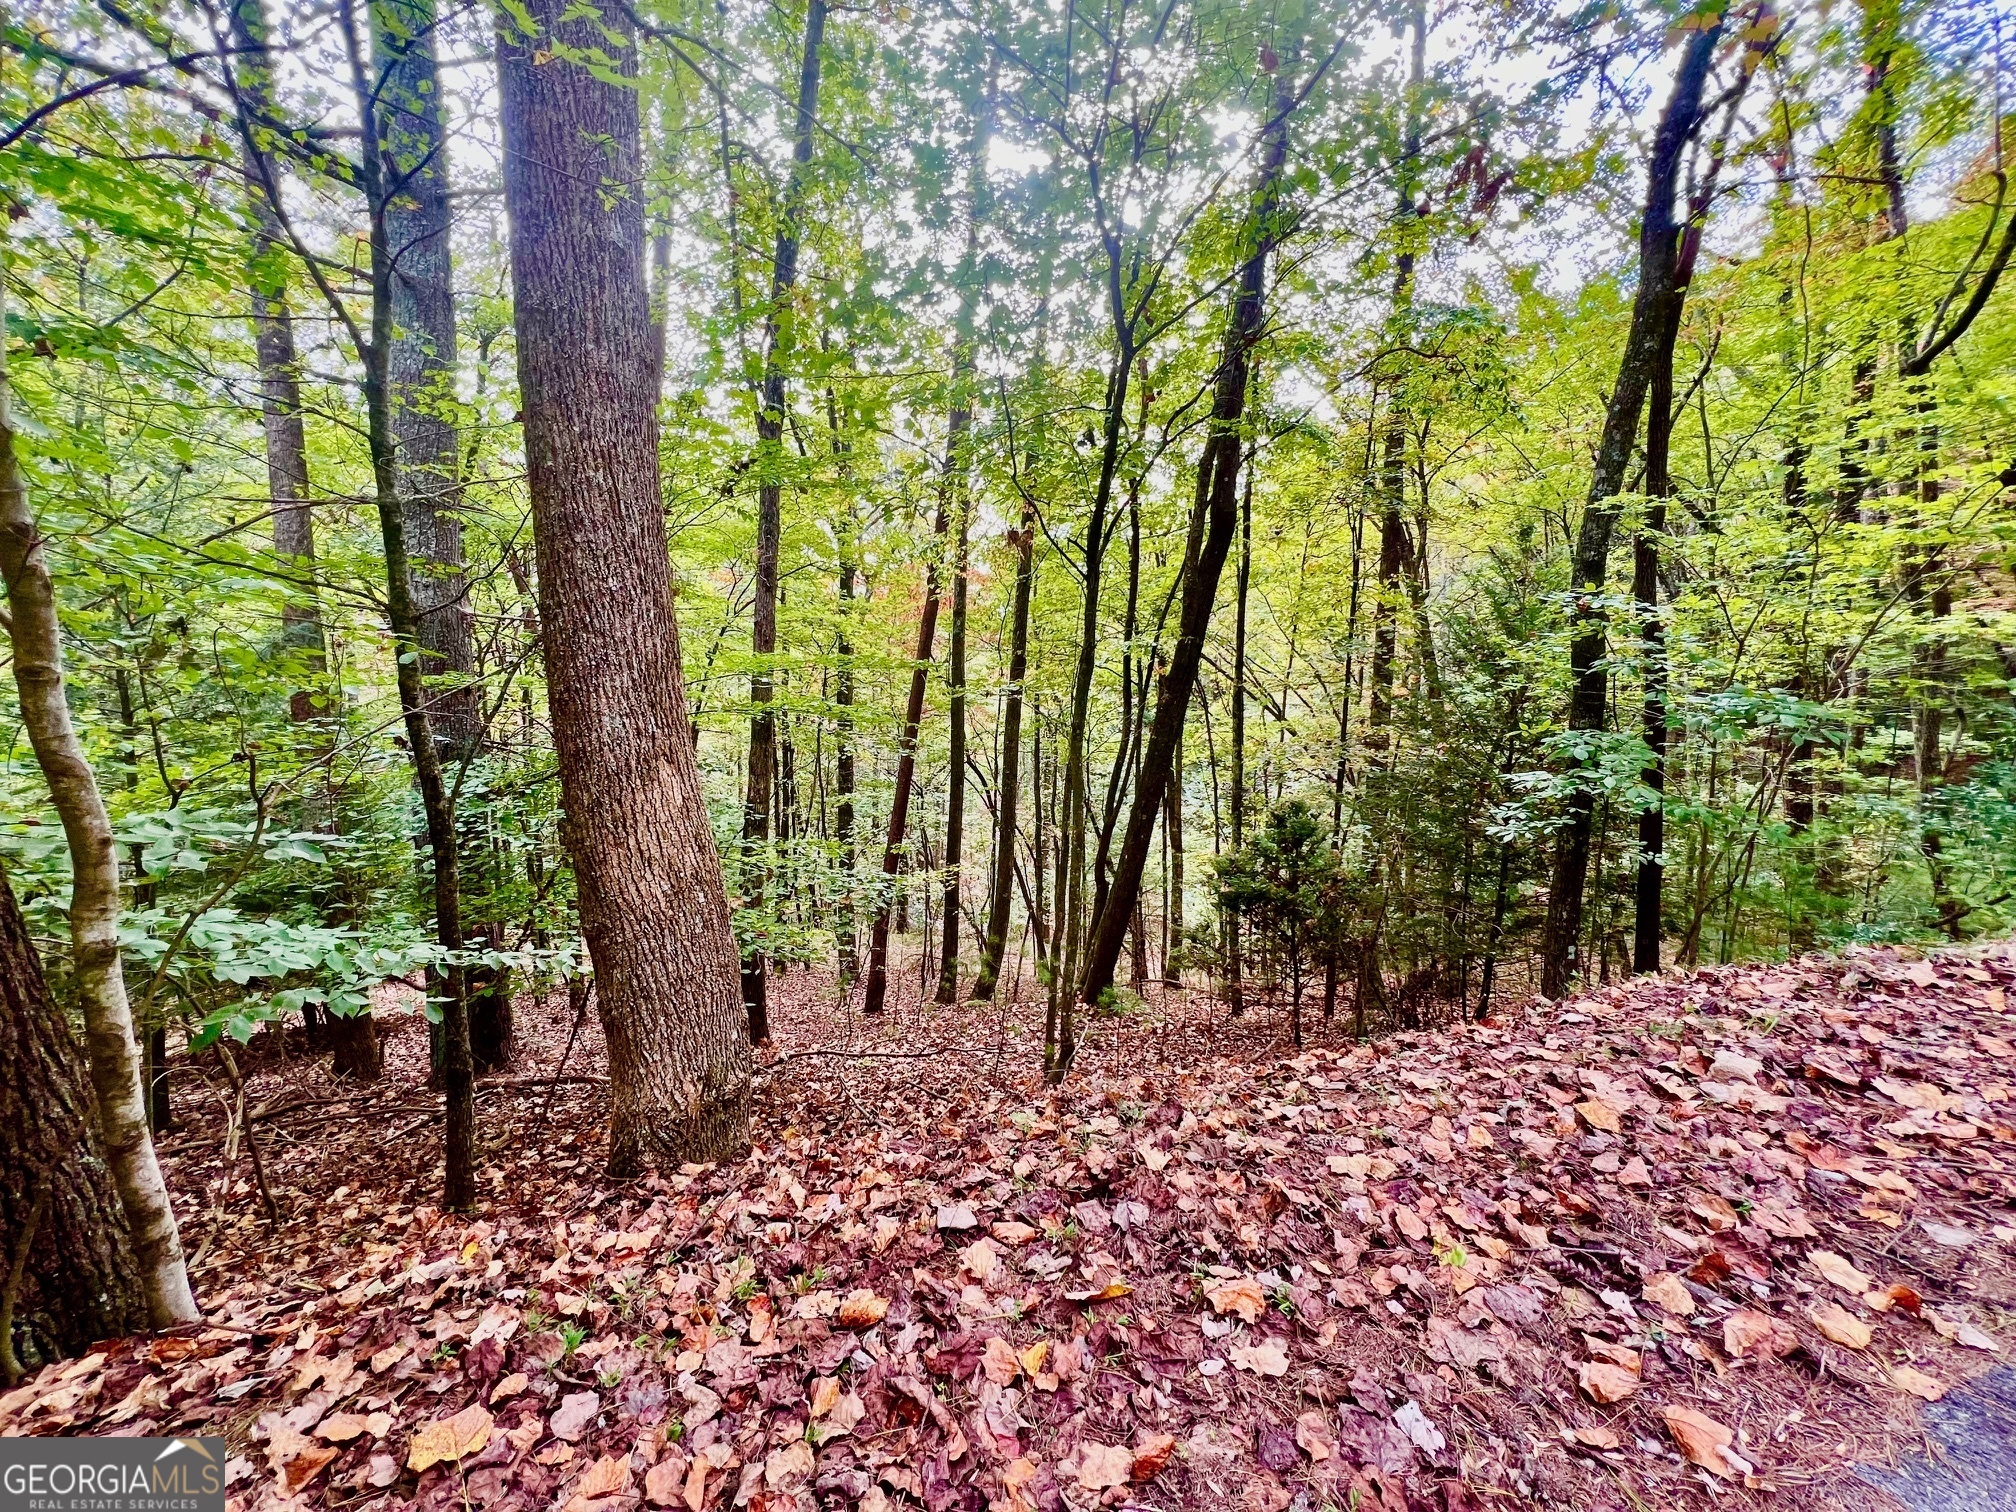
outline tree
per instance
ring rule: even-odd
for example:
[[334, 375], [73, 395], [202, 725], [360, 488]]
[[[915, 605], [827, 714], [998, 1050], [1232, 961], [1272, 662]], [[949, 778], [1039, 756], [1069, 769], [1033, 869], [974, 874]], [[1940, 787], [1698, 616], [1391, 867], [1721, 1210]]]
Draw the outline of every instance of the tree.
[[[779, 210], [764, 336], [764, 365], [758, 395], [759, 484], [752, 645], [758, 663], [752, 677], [747, 791], [742, 834], [745, 905], [762, 907], [777, 759], [773, 659], [776, 652], [784, 429], [788, 404], [786, 363], [794, 332], [793, 303], [798, 277], [800, 229], [818, 112], [822, 46], [827, 14], [826, 0], [808, 0], [802, 47], [791, 162]], [[769, 1041], [766, 960], [760, 947], [752, 947], [743, 960], [741, 979], [751, 1041], [760, 1044]]]
[[548, 694], [584, 933], [592, 956], [611, 1071], [610, 1171], [630, 1175], [652, 1154], [671, 1160], [719, 1160], [747, 1143], [750, 1053], [720, 860], [706, 819], [686, 708], [659, 480], [642, 202], [637, 192], [639, 132], [634, 31], [627, 13], [576, 12], [556, 0], [539, 0], [500, 26], [499, 46], [514, 303]]
[[1157, 818], [1187, 718], [1221, 574], [1230, 546], [1235, 523], [1251, 355], [1264, 327], [1268, 257], [1286, 231], [1281, 200], [1290, 116], [1329, 65], [1326, 58], [1298, 88], [1285, 69], [1279, 76], [1261, 136], [1257, 179], [1214, 385], [1210, 430], [1200, 462], [1184, 557], [1183, 591], [1177, 638], [1162, 679], [1114, 879], [1095, 925], [1078, 998], [1096, 1003], [1110, 986], [1139, 893]]
[[1278, 979], [1285, 972], [1290, 988], [1291, 1030], [1296, 1046], [1302, 1043], [1302, 1000], [1308, 974], [1318, 951], [1335, 951], [1337, 865], [1329, 838], [1308, 802], [1293, 799], [1271, 809], [1263, 826], [1247, 845], [1223, 855], [1215, 866], [1221, 907], [1240, 916]]
[[[1704, 119], [1703, 99], [1716, 48], [1727, 22], [1727, 10], [1718, 10], [1689, 32], [1648, 158], [1646, 195], [1639, 236], [1639, 277], [1628, 336], [1619, 361], [1573, 559], [1575, 610], [1571, 644], [1571, 729], [1596, 739], [1606, 722], [1605, 618], [1600, 599], [1607, 575], [1611, 537], [1645, 402], [1662, 349], [1679, 252], [1681, 225], [1675, 213], [1684, 155]], [[1550, 999], [1565, 996], [1576, 969], [1596, 799], [1589, 783], [1576, 782], [1568, 798], [1568, 820], [1558, 843], [1550, 895], [1541, 989]]]
[[[49, 993], [40, 962], [6, 874], [0, 870], [0, 1056], [9, 1072], [0, 1082], [0, 1233], [9, 1236], [0, 1274], [25, 1254], [25, 1286], [9, 1298], [11, 1317], [0, 1315], [0, 1362], [24, 1367], [82, 1350], [94, 1341], [140, 1331], [150, 1318], [123, 1208], [101, 1140], [91, 1087], [67, 1021]], [[9, 1368], [5, 1384], [11, 1387], [18, 1372]]]
[[[149, 1113], [122, 966], [118, 927], [121, 910], [118, 850], [97, 780], [70, 713], [55, 588], [48, 566], [47, 544], [31, 506], [17, 452], [6, 345], [0, 341], [0, 580], [6, 585], [8, 631], [22, 722], [63, 827], [72, 873], [69, 913], [72, 976], [83, 1017], [100, 1134], [131, 1238], [149, 1319], [157, 1328], [200, 1319], [187, 1273], [176, 1218], [151, 1138]], [[5, 329], [6, 242], [0, 239], [0, 331]]]

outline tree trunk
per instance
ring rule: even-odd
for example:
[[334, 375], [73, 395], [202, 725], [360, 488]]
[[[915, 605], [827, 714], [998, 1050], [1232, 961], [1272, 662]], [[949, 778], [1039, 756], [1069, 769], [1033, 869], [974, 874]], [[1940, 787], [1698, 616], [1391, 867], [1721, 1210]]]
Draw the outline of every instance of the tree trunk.
[[963, 497], [957, 506], [959, 518], [955, 533], [951, 620], [948, 643], [948, 780], [943, 874], [940, 973], [935, 1000], [946, 1006], [956, 1001], [958, 985], [962, 863], [966, 785], [966, 725], [965, 664], [967, 605], [968, 504]]
[[381, 1078], [383, 1067], [383, 1051], [372, 1014], [361, 1012], [351, 1016], [329, 1015], [326, 1030], [332, 1056], [331, 1069], [335, 1077], [362, 1082], [375, 1082]]
[[[284, 245], [274, 198], [279, 189], [278, 168], [256, 130], [241, 134], [241, 151], [253, 223], [248, 263], [256, 357], [259, 372], [274, 551], [295, 581], [282, 610], [283, 644], [302, 658], [311, 677], [318, 684], [325, 667], [325, 641], [314, 577], [316, 552], [299, 378], [300, 370], [281, 265]], [[232, 44], [239, 51], [237, 82], [255, 116], [273, 117], [269, 29], [260, 0], [233, 0], [230, 17]], [[291, 718], [305, 723], [321, 711], [317, 688], [295, 690], [290, 699]]]
[[1182, 973], [1175, 963], [1183, 948], [1184, 918], [1184, 763], [1183, 740], [1180, 733], [1172, 748], [1170, 773], [1165, 800], [1164, 832], [1167, 855], [1167, 883], [1169, 899], [1166, 912], [1168, 945], [1164, 955], [1163, 974], [1165, 983], [1171, 987], [1182, 986]]
[[[883, 882], [873, 903], [863, 1011], [870, 1014], [882, 1012], [886, 996], [891, 904], [902, 864], [909, 805], [915, 781], [915, 760], [942, 590], [940, 576], [943, 549], [949, 526], [949, 499], [941, 489], [925, 583], [909, 690], [899, 740], [899, 753], [881, 870]], [[899, 909], [906, 900], [897, 898]]]
[[[967, 233], [957, 280], [960, 303], [952, 362], [948, 438], [911, 683], [903, 727], [883, 865], [885, 895], [875, 903], [863, 1011], [882, 1012], [886, 993], [889, 908], [885, 890], [897, 874], [915, 771], [915, 761], [928, 671], [943, 588], [944, 550], [953, 510], [960, 512], [960, 543], [952, 569], [962, 583], [956, 591], [955, 617], [959, 620], [961, 668], [954, 674], [954, 699], [959, 721], [957, 762], [949, 785], [963, 798], [964, 727], [963, 640], [966, 439], [971, 419], [970, 386], [976, 354], [974, 329], [979, 225], [983, 214], [984, 156], [991, 115], [991, 99], [975, 117], [969, 183]], [[947, 909], [947, 938], [956, 949], [957, 906]], [[956, 995], [956, 952], [947, 952], [953, 977], [953, 991]]]
[[1708, 212], [1712, 204], [1727, 143], [1726, 130], [1689, 200], [1687, 221], [1680, 236], [1648, 391], [1644, 490], [1649, 500], [1644, 527], [1634, 541], [1633, 597], [1640, 606], [1644, 691], [1641, 730], [1650, 758], [1640, 777], [1655, 799], [1640, 815], [1639, 838], [1640, 860], [1635, 881], [1633, 971], [1644, 974], [1660, 970], [1667, 729], [1667, 667], [1663, 625], [1657, 613], [1659, 542], [1666, 528], [1674, 396], [1674, 359], [1678, 334]]
[[[1240, 554], [1236, 574], [1233, 673], [1230, 697], [1228, 770], [1230, 794], [1229, 832], [1231, 849], [1235, 854], [1243, 847], [1246, 798], [1246, 763], [1247, 642], [1251, 563], [1251, 479], [1248, 475], [1240, 517]], [[1244, 1002], [1242, 929], [1237, 909], [1227, 907], [1223, 920], [1229, 1012], [1236, 1017], [1243, 1012]], [[1204, 474], [1200, 467], [1199, 486], [1203, 485]]]
[[1263, 142], [1259, 177], [1247, 229], [1248, 252], [1232, 302], [1215, 382], [1211, 426], [1200, 463], [1184, 559], [1183, 586], [1176, 641], [1158, 689], [1157, 702], [1106, 908], [1096, 923], [1077, 998], [1095, 1003], [1111, 984], [1130, 918], [1134, 915], [1150, 845], [1185, 724], [1223, 568], [1240, 514], [1238, 488], [1251, 353], [1263, 330], [1267, 259], [1276, 241], [1281, 179], [1288, 146], [1288, 122], [1295, 98], [1284, 67]]
[[361, 124], [357, 174], [369, 219], [369, 330], [359, 330], [337, 292], [317, 273], [333, 314], [346, 325], [361, 365], [374, 498], [386, 568], [386, 609], [405, 736], [421, 802], [430, 863], [436, 942], [446, 959], [429, 987], [440, 1008], [437, 1073], [444, 1096], [444, 1207], [464, 1210], [476, 1201], [474, 1077], [470, 1059], [455, 806], [432, 725], [400, 483], [400, 463], [394, 411], [391, 355], [395, 340], [396, 269], [390, 235], [393, 197], [407, 178], [399, 153], [381, 139], [382, 118], [372, 74], [383, 66], [367, 59], [350, 0], [342, 0], [338, 12]]
[[[972, 994], [975, 1000], [992, 1001], [1007, 943], [1015, 872], [1020, 780], [1020, 749], [1034, 565], [1034, 537], [1037, 524], [1034, 497], [1025, 497], [1020, 524], [1015, 534], [1016, 566], [1007, 677], [1002, 719], [1000, 793], [993, 858], [994, 868], [988, 924], [981, 963]], [[1034, 924], [1041, 954], [1041, 926], [1038, 920]], [[1036, 869], [1040, 888], [1040, 846]]]
[[428, 711], [433, 734], [447, 762], [458, 763], [480, 747], [484, 732], [464, 576], [460, 518], [461, 478], [454, 384], [457, 349], [453, 283], [448, 145], [437, 57], [435, 0], [372, 0], [369, 7], [377, 84], [378, 130], [384, 160], [385, 238], [391, 263], [392, 335], [386, 359], [398, 477], [423, 676], [443, 683], [428, 690]]
[[[104, 1150], [129, 1229], [149, 1318], [159, 1328], [200, 1319], [185, 1267], [176, 1220], [151, 1138], [147, 1100], [124, 981], [117, 930], [121, 908], [118, 854], [106, 808], [67, 703], [56, 598], [42, 539], [30, 507], [16, 450], [4, 345], [0, 342], [0, 577], [7, 587], [8, 629], [22, 721], [64, 829], [73, 876], [69, 913], [74, 985], [85, 1023], [90, 1068]], [[0, 276], [5, 274], [5, 242], [0, 239]], [[0, 292], [0, 331], [5, 329], [4, 292]]]
[[846, 887], [836, 938], [841, 982], [851, 984], [859, 968], [856, 932], [856, 886], [857, 858], [854, 797], [856, 784], [853, 717], [854, 694], [851, 633], [849, 627], [854, 591], [855, 569], [851, 520], [843, 533], [839, 577], [840, 616], [835, 649], [836, 754], [835, 758], [836, 830]]
[[[1571, 729], [1598, 736], [1606, 722], [1605, 616], [1599, 602], [1607, 576], [1610, 540], [1618, 515], [1616, 497], [1622, 490], [1661, 343], [1680, 243], [1675, 211], [1683, 155], [1701, 122], [1703, 90], [1727, 17], [1720, 12], [1706, 25], [1689, 35], [1652, 147], [1640, 241], [1639, 279], [1628, 336], [1611, 396], [1573, 560], [1574, 611], [1571, 626]], [[1575, 977], [1594, 816], [1594, 793], [1579, 777], [1568, 801], [1568, 824], [1557, 847], [1543, 948], [1542, 994], [1556, 1000], [1566, 995]]]
[[[640, 174], [635, 36], [622, 13], [571, 15], [564, 0], [534, 0], [501, 26], [499, 53], [514, 299], [548, 691], [569, 839], [611, 1068], [611, 1173], [634, 1174], [650, 1153], [672, 1161], [724, 1160], [747, 1145], [750, 1060], [727, 900], [688, 726], [659, 479], [641, 194], [623, 192]], [[590, 50], [606, 61], [593, 68], [572, 59]]]
[[40, 962], [4, 871], [0, 871], [0, 1062], [8, 1071], [0, 1080], [0, 1274], [4, 1274], [28, 1237], [23, 1285], [13, 1300], [13, 1357], [26, 1369], [82, 1350], [95, 1341], [145, 1329], [150, 1318], [120, 1196], [100, 1140], [90, 1083], [65, 1016], [50, 997]]
[[[782, 442], [788, 403], [785, 363], [795, 325], [791, 306], [798, 276], [800, 218], [817, 117], [826, 0], [808, 0], [803, 39], [791, 167], [784, 194], [774, 248], [770, 302], [765, 321], [765, 361], [757, 420], [760, 472], [752, 632], [755, 667], [751, 676], [752, 711], [742, 839], [742, 885], [745, 906], [759, 912], [765, 904], [771, 844], [771, 815], [777, 760], [773, 667], [781, 546]], [[751, 1043], [762, 1044], [770, 1039], [767, 1015], [767, 961], [761, 950], [752, 948], [741, 964], [741, 986]]]

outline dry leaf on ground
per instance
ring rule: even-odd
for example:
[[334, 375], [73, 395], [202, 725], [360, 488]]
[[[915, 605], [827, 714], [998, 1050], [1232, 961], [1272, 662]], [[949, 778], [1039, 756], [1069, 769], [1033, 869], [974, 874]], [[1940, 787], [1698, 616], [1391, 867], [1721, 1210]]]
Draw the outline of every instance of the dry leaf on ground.
[[1873, 1339], [1873, 1329], [1836, 1303], [1828, 1302], [1808, 1308], [1807, 1315], [1817, 1329], [1830, 1341], [1848, 1348], [1859, 1350], [1866, 1349]]
[[488, 1443], [494, 1422], [491, 1414], [481, 1406], [471, 1405], [450, 1417], [428, 1423], [415, 1433], [409, 1445], [407, 1468], [417, 1472], [444, 1461], [458, 1461], [476, 1453]]
[[1669, 1431], [1688, 1459], [1719, 1477], [1733, 1478], [1737, 1472], [1724, 1454], [1734, 1441], [1733, 1431], [1714, 1419], [1694, 1409], [1682, 1406], [1667, 1406], [1662, 1415]]

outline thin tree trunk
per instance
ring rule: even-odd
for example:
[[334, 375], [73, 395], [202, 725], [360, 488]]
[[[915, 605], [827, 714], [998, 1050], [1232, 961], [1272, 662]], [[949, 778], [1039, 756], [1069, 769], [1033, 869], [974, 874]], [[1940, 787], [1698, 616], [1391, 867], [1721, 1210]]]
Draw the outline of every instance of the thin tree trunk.
[[915, 782], [916, 749], [923, 713], [927, 680], [942, 592], [940, 572], [949, 523], [950, 500], [941, 489], [925, 581], [911, 679], [899, 741], [899, 752], [882, 865], [882, 884], [873, 903], [868, 964], [864, 989], [863, 1012], [881, 1013], [886, 995], [891, 903], [902, 862], [910, 800]]
[[[791, 167], [784, 192], [773, 257], [770, 304], [765, 319], [765, 361], [757, 420], [760, 469], [752, 640], [755, 663], [750, 686], [752, 710], [742, 844], [742, 886], [745, 907], [762, 912], [768, 880], [773, 792], [777, 759], [773, 666], [780, 567], [783, 438], [788, 406], [786, 363], [794, 335], [793, 294], [797, 284], [801, 215], [817, 117], [827, 0], [808, 0], [803, 37]], [[768, 1042], [766, 956], [753, 947], [742, 961], [741, 984], [751, 1043]]]
[[[104, 1150], [129, 1229], [149, 1318], [159, 1328], [200, 1319], [185, 1266], [176, 1220], [150, 1134], [147, 1100], [124, 981], [117, 930], [121, 909], [118, 854], [109, 818], [67, 702], [58, 611], [43, 538], [31, 509], [16, 449], [4, 342], [0, 342], [0, 576], [7, 588], [8, 631], [22, 722], [64, 828], [73, 871], [69, 913], [74, 987], [85, 1024], [87, 1050]], [[6, 246], [0, 238], [0, 330], [5, 328]]]
[[[1138, 898], [1144, 869], [1198, 674], [1222, 570], [1242, 511], [1237, 507], [1240, 464], [1246, 448], [1245, 417], [1252, 351], [1264, 327], [1267, 260], [1278, 236], [1279, 199], [1294, 97], [1285, 66], [1279, 76], [1272, 115], [1263, 138], [1260, 169], [1246, 231], [1248, 249], [1230, 310], [1214, 387], [1211, 427], [1200, 463], [1184, 558], [1182, 599], [1176, 640], [1158, 690], [1156, 707], [1106, 909], [1096, 922], [1084, 972], [1075, 995], [1086, 1003], [1096, 1002], [1109, 987]], [[1244, 517], [1250, 521], [1250, 486]]]
[[957, 507], [959, 516], [955, 534], [951, 619], [948, 642], [948, 777], [942, 901], [940, 971], [935, 1000], [948, 1005], [956, 1000], [958, 986], [961, 878], [966, 790], [966, 646], [969, 506], [963, 496]]
[[[1246, 727], [1248, 610], [1251, 569], [1251, 508], [1252, 480], [1248, 474], [1240, 515], [1240, 554], [1236, 572], [1234, 657], [1229, 722], [1230, 849], [1236, 854], [1243, 847], [1246, 798]], [[1237, 1018], [1244, 1010], [1242, 928], [1237, 909], [1226, 907], [1224, 921], [1229, 1013]]]
[[[1680, 227], [1675, 214], [1682, 159], [1701, 122], [1704, 87], [1727, 17], [1721, 12], [1686, 41], [1670, 97], [1658, 124], [1648, 166], [1648, 187], [1640, 235], [1639, 281], [1629, 331], [1610, 400], [1573, 560], [1574, 612], [1571, 627], [1571, 730], [1600, 733], [1606, 721], [1605, 616], [1599, 602], [1607, 576], [1610, 540], [1618, 515], [1616, 497], [1622, 489], [1661, 343], [1679, 248]], [[1568, 824], [1557, 847], [1543, 947], [1542, 994], [1556, 1000], [1566, 995], [1578, 969], [1577, 959], [1594, 816], [1594, 790], [1578, 779], [1568, 800]]]
[[[835, 639], [834, 689], [836, 836], [844, 880], [836, 931], [837, 971], [842, 985], [851, 985], [858, 971], [856, 815], [855, 811], [856, 761], [854, 746], [854, 676], [851, 631], [856, 572], [855, 521], [851, 491], [842, 487], [842, 516], [836, 523], [839, 613]], [[829, 384], [825, 394], [832, 450], [844, 484], [849, 480], [847, 464], [848, 447], [841, 433], [836, 392]]]
[[[391, 242], [391, 199], [404, 179], [397, 151], [380, 137], [381, 119], [351, 0], [340, 0], [339, 17], [362, 123], [358, 174], [369, 217], [369, 332], [350, 330], [360, 361], [374, 493], [387, 573], [387, 618], [393, 641], [396, 686], [424, 817], [431, 865], [436, 941], [445, 957], [438, 979], [441, 1010], [439, 1075], [444, 1097], [444, 1206], [464, 1210], [476, 1201], [474, 1075], [469, 1036], [454, 796], [442, 768], [442, 752], [433, 732], [420, 637], [420, 607], [415, 595], [400, 482], [391, 357], [395, 339], [396, 270]], [[324, 285], [335, 309], [341, 301]]]
[[[886, 996], [889, 917], [886, 889], [898, 872], [913, 784], [926, 685], [946, 567], [945, 549], [953, 511], [960, 512], [960, 545], [950, 568], [963, 581], [964, 572], [966, 440], [971, 418], [970, 386], [976, 355], [974, 329], [977, 272], [978, 230], [983, 215], [984, 153], [990, 127], [991, 97], [974, 121], [966, 242], [958, 275], [960, 307], [953, 351], [948, 435], [918, 631], [917, 650], [900, 741], [898, 766], [883, 860], [885, 895], [874, 908], [863, 1009], [867, 1013], [880, 1013]], [[948, 785], [963, 796], [963, 666], [954, 672], [952, 695], [959, 721], [957, 762]], [[946, 936], [956, 948], [957, 905], [947, 909]], [[963, 663], [963, 583], [954, 591], [962, 638], [959, 652]], [[956, 953], [948, 953], [956, 993]]]
[[0, 1270], [27, 1244], [26, 1262], [10, 1322], [17, 1337], [0, 1336], [25, 1368], [81, 1351], [97, 1340], [139, 1332], [150, 1319], [124, 1211], [100, 1137], [90, 1082], [65, 1016], [50, 996], [40, 962], [4, 871], [0, 871], [0, 1064], [8, 1068], [0, 1080]]
[[1165, 952], [1163, 971], [1165, 984], [1174, 987], [1182, 985], [1182, 973], [1175, 963], [1183, 949], [1184, 921], [1184, 743], [1180, 733], [1171, 751], [1171, 765], [1165, 800], [1164, 831], [1167, 854], [1167, 882], [1169, 899], [1166, 912], [1169, 945]]
[[[750, 1060], [728, 904], [688, 726], [659, 478], [641, 197], [607, 189], [634, 183], [640, 171], [635, 47], [629, 22], [617, 13], [572, 15], [563, 0], [531, 0], [520, 20], [501, 24], [499, 55], [514, 298], [548, 694], [583, 925], [595, 971], [611, 1076], [611, 1172], [633, 1174], [650, 1154], [671, 1161], [723, 1160], [747, 1145]], [[593, 68], [573, 58], [589, 52], [606, 61]]]
[[858, 865], [854, 798], [856, 781], [853, 716], [854, 691], [850, 621], [854, 591], [855, 569], [851, 523], [843, 531], [839, 572], [840, 615], [835, 650], [836, 755], [835, 759], [836, 825], [845, 890], [837, 939], [841, 982], [852, 983], [858, 970], [856, 874]]
[[[981, 964], [972, 994], [975, 1000], [992, 1001], [1005, 951], [1012, 903], [1020, 782], [1020, 749], [1034, 565], [1034, 538], [1037, 523], [1034, 498], [1025, 497], [1020, 524], [1015, 534], [1016, 567], [1007, 678], [1002, 719], [1000, 792], [993, 860], [994, 869], [988, 925]], [[1040, 803], [1037, 807], [1037, 886], [1041, 886]], [[1042, 953], [1041, 923], [1035, 922], [1039, 959]], [[1032, 740], [1038, 738], [1032, 722]]]

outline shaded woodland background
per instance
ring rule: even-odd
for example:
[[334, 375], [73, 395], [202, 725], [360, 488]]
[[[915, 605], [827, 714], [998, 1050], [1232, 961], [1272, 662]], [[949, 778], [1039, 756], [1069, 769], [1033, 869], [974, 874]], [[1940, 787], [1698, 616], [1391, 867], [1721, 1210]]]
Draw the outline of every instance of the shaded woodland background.
[[[393, 977], [425, 985], [466, 1179], [471, 1075], [512, 1066], [514, 994], [565, 990], [669, 1038], [611, 1058], [617, 1081], [661, 1063], [718, 1069], [730, 1149], [775, 976], [831, 971], [873, 1012], [900, 971], [949, 1004], [1016, 979], [1047, 995], [1044, 1070], [1067, 1074], [1084, 1013], [1126, 1010], [1131, 987], [1161, 979], [1383, 1030], [1483, 1015], [1493, 1000], [1659, 968], [2005, 929], [2016, 862], [2009, 261], [2013, 245], [1995, 8], [1874, 1], [1841, 7], [1225, 4], [1011, 10], [615, 5], [587, 20], [399, 0], [294, 9], [35, 6], [0, 23], [9, 451], [50, 581], [68, 714], [110, 826], [94, 918], [114, 932], [155, 1128], [174, 1118], [176, 1061], [299, 1017], [345, 1075], [379, 1074], [370, 993]], [[30, 700], [2, 705], [5, 870], [59, 1008], [95, 1001], [64, 833]], [[587, 959], [582, 923], [661, 861], [623, 969]], [[706, 818], [628, 758], [668, 720]], [[609, 153], [569, 203], [539, 144]], [[582, 542], [638, 578], [605, 622]], [[634, 671], [658, 690], [618, 718], [595, 690]], [[30, 620], [9, 558], [17, 679]]]

